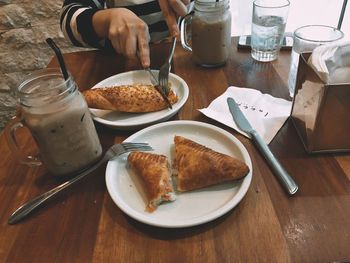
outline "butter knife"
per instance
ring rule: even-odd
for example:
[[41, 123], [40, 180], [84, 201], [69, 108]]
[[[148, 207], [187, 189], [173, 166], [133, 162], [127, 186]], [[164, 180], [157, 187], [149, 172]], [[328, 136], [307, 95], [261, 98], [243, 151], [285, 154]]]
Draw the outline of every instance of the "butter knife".
[[254, 130], [246, 118], [233, 98], [228, 98], [227, 101], [231, 114], [235, 122], [240, 129], [245, 132], [249, 134], [251, 138], [254, 142], [267, 161], [280, 183], [289, 195], [292, 195], [296, 193], [298, 189], [298, 186], [293, 179], [283, 167], [273, 154], [267, 145], [257, 132], [258, 131]]

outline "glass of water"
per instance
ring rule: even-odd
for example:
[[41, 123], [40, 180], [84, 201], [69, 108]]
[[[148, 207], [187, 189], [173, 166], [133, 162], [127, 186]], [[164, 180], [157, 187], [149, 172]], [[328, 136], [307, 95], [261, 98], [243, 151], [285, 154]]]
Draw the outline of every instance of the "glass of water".
[[331, 43], [342, 39], [344, 35], [343, 32], [334, 27], [322, 25], [306, 25], [295, 30], [293, 38], [293, 46], [291, 56], [291, 62], [288, 80], [288, 85], [289, 93], [292, 98], [294, 97], [297, 73], [299, 59], [299, 55], [304, 52], [310, 52], [318, 46], [325, 44]]
[[255, 0], [253, 3], [252, 30], [251, 47], [252, 49], [251, 54], [254, 59], [258, 61], [267, 62], [277, 59], [281, 45], [283, 41], [284, 34], [290, 3], [288, 0]]

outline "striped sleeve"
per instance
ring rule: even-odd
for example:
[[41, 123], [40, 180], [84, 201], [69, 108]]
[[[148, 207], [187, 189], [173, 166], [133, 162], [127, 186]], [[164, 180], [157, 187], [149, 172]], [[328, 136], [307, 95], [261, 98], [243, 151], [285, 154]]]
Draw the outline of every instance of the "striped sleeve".
[[104, 0], [65, 0], [61, 11], [60, 18], [60, 23], [61, 29], [66, 39], [70, 40], [74, 46], [92, 47], [101, 48], [102, 46], [101, 41], [96, 34], [93, 28], [92, 21], [92, 16], [99, 10], [104, 8]]
[[[112, 47], [110, 40], [106, 39], [99, 39], [94, 30], [92, 23], [92, 17], [97, 11], [106, 8], [127, 8], [144, 21], [148, 26], [151, 39], [151, 42], [157, 42], [169, 36], [168, 28], [165, 21], [158, 2], [157, 0], [64, 0], [64, 1], [60, 16], [60, 21], [61, 29], [66, 39], [68, 39], [76, 46], [103, 48], [111, 49]], [[192, 3], [195, 0], [191, 0]]]

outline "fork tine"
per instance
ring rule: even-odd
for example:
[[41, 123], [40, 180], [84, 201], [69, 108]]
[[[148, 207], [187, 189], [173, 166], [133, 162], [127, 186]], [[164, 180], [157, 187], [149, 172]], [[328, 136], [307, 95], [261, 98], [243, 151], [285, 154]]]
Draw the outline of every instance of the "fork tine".
[[118, 151], [115, 155], [115, 156], [112, 157], [112, 159], [116, 158], [121, 155], [125, 153], [136, 151], [153, 151], [153, 148], [149, 146], [146, 146], [142, 147], [138, 147], [128, 148], [124, 147]]
[[153, 150], [152, 147], [147, 144], [123, 144], [123, 148], [126, 150]]
[[127, 145], [125, 146], [129, 145], [142, 146], [147, 146], [150, 144], [146, 143], [139, 143], [127, 142], [123, 142], [122, 145]]
[[134, 147], [124, 148], [125, 150], [130, 151], [149, 151], [153, 150], [153, 148], [149, 146], [144, 146], [142, 147]]
[[107, 152], [108, 156], [109, 161], [110, 160], [114, 159], [123, 154], [128, 152], [137, 151], [153, 151], [154, 149], [146, 143], [123, 143], [119, 144], [116, 144], [111, 147]]
[[116, 144], [111, 147], [113, 151], [114, 151], [118, 152], [122, 150], [137, 149], [152, 149], [152, 147], [147, 143], [137, 143], [125, 142], [127, 143]]
[[137, 147], [149, 147], [149, 144], [147, 143], [122, 143], [122, 145], [124, 148]]
[[162, 76], [160, 79], [160, 85], [164, 92], [165, 91], [167, 90], [167, 85], [165, 76]]

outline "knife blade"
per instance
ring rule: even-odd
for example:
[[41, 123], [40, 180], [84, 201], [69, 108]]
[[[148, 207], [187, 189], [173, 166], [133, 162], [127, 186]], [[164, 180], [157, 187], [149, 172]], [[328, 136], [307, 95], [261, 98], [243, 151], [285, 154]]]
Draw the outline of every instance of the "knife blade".
[[249, 134], [251, 138], [270, 166], [280, 183], [290, 196], [296, 193], [298, 189], [298, 185], [296, 183], [286, 170], [283, 167], [273, 154], [267, 145], [257, 132], [255, 129], [253, 129], [249, 122], [246, 118], [233, 98], [228, 98], [227, 101], [229, 108], [231, 114], [235, 122], [240, 129], [245, 132]]

